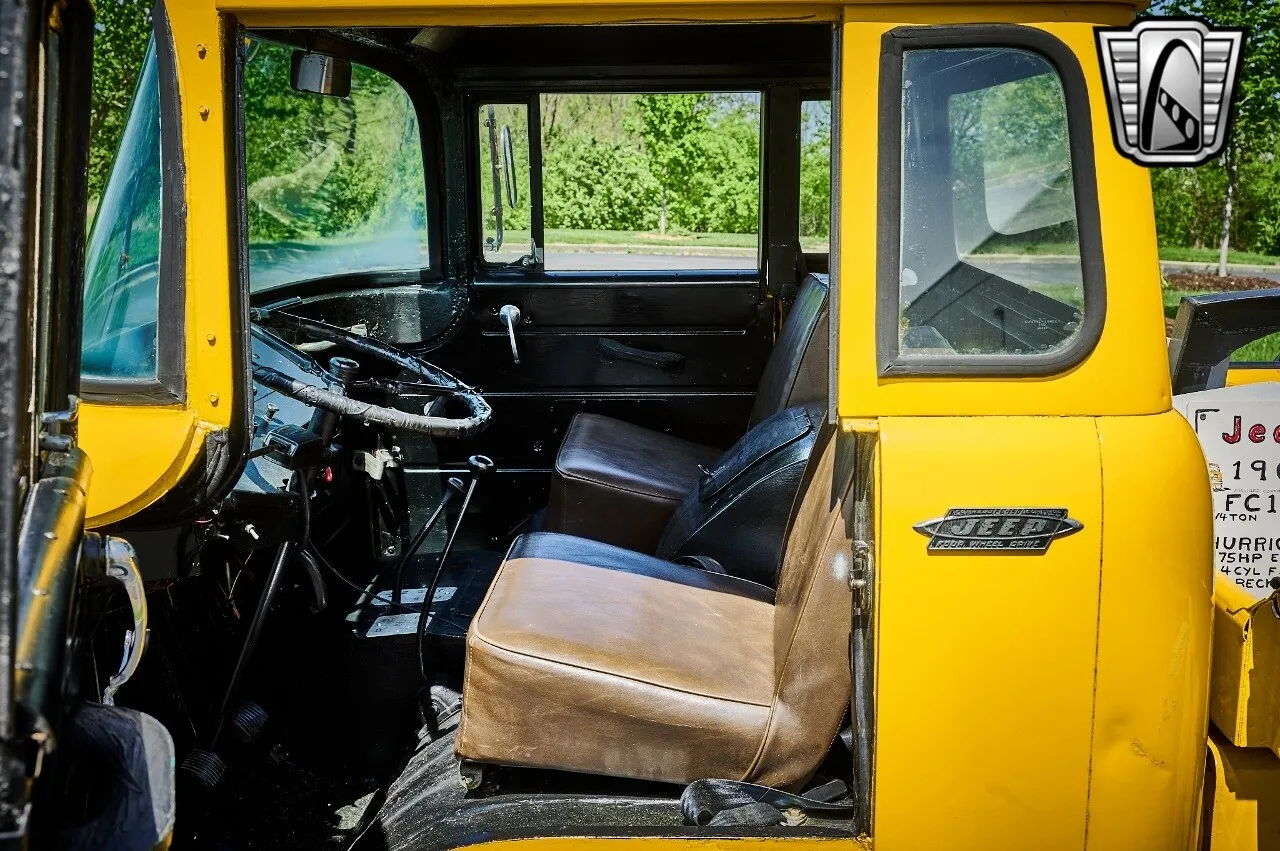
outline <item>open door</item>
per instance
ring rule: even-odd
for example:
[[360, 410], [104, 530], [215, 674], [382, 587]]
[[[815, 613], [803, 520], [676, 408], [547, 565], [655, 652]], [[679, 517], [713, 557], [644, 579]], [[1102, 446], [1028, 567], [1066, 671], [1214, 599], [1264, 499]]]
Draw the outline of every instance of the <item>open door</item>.
[[153, 13], [154, 29], [117, 155], [90, 232], [85, 262], [81, 380], [81, 431], [84, 448], [96, 460], [97, 474], [88, 505], [89, 525], [99, 526], [130, 518], [149, 508], [147, 519], [183, 520], [198, 514], [235, 479], [245, 439], [247, 377], [234, 378], [233, 368], [243, 369], [247, 321], [239, 303], [240, 286], [227, 286], [241, 217], [228, 207], [229, 192], [223, 173], [224, 156], [203, 157], [197, 170], [188, 166], [202, 146], [224, 147], [224, 118], [237, 112], [223, 101], [223, 56], [234, 54], [234, 45], [219, 28], [217, 16], [193, 16], [179, 4], [156, 3]]
[[[978, 846], [997, 834], [1040, 848], [1081, 847], [1087, 836], [1125, 836], [1165, 848], [1192, 844], [1205, 728], [1204, 699], [1210, 620], [1208, 487], [1194, 436], [1170, 406], [1148, 175], [1111, 149], [1092, 28], [1098, 21], [1044, 22], [1045, 9], [1014, 12], [1026, 25], [965, 23], [959, 6], [942, 13], [902, 6], [895, 21], [845, 23], [840, 124], [840, 187], [838, 413], [845, 431], [863, 434], [874, 447], [874, 600], [875, 776], [871, 832], [878, 845]], [[860, 75], [867, 55], [880, 56], [878, 86]], [[1028, 246], [1052, 244], [1052, 255], [1035, 256]], [[1147, 809], [1128, 807], [1138, 789]]]
[[[93, 9], [88, 0], [62, 0], [0, 7], [0, 131], [2, 201], [0, 211], [0, 409], [0, 667], [0, 840], [6, 848], [126, 848], [138, 851], [167, 845], [174, 819], [173, 742], [161, 724], [138, 711], [112, 706], [114, 693], [130, 676], [145, 650], [146, 602], [133, 550], [125, 541], [85, 531], [86, 500], [94, 468], [78, 442], [79, 317], [83, 252]], [[123, 583], [132, 617], [120, 670], [103, 683], [87, 675], [86, 618], [79, 617], [86, 589], [97, 583]]]

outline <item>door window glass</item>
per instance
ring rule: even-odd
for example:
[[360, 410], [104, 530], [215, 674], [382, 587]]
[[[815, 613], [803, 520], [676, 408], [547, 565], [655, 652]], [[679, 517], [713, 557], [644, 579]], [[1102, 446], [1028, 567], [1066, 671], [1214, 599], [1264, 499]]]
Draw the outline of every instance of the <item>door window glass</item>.
[[157, 58], [154, 43], [147, 49], [133, 104], [107, 184], [96, 213], [86, 253], [81, 372], [84, 378], [148, 382], [158, 378], [158, 344], [159, 288], [162, 223], [166, 213], [162, 199], [161, 126]]
[[829, 252], [831, 200], [831, 100], [805, 100], [801, 106], [800, 202], [800, 238], [802, 250], [806, 252], [825, 253]]
[[298, 281], [351, 273], [423, 269], [429, 265], [425, 184], [421, 137], [415, 109], [405, 90], [388, 76], [353, 62], [349, 97], [337, 97], [296, 91], [290, 86], [293, 48], [256, 38], [247, 45], [244, 69], [244, 135], [249, 238], [250, 289], [255, 291]]
[[479, 141], [481, 230], [483, 259], [488, 263], [507, 264], [535, 256], [531, 233], [530, 150], [528, 108], [527, 104], [480, 104], [478, 117]]
[[1080, 330], [1084, 308], [1084, 291], [1066, 107], [1061, 80], [1051, 65], [1037, 54], [1022, 49], [911, 49], [904, 54], [902, 183], [898, 341], [902, 354], [961, 355], [980, 354], [1023, 355], [1050, 352], [1066, 346]]

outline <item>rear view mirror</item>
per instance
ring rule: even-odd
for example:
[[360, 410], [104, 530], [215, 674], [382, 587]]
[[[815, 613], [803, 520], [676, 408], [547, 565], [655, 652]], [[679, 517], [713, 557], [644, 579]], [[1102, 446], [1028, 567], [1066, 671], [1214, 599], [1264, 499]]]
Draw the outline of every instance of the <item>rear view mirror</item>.
[[350, 93], [351, 77], [351, 64], [347, 60], [324, 54], [298, 50], [292, 54], [291, 71], [291, 86], [296, 91], [313, 93], [337, 97], [348, 97]]

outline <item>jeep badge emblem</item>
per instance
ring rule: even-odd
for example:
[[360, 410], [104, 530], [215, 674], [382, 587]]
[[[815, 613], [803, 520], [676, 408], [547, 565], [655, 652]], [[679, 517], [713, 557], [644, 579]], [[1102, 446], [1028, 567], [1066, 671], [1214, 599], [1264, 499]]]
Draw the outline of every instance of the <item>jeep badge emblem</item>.
[[1071, 534], [1083, 528], [1081, 523], [1069, 517], [1066, 508], [952, 508], [944, 517], [919, 523], [914, 526], [915, 530], [930, 538], [928, 551], [961, 550], [1013, 550], [1025, 552], [1044, 553], [1055, 538]]
[[1218, 154], [1225, 144], [1232, 100], [1238, 78], [1243, 29], [1211, 29], [1197, 19], [1150, 18], [1124, 28], [1100, 28], [1096, 30], [1097, 47], [1108, 92], [1108, 104], [1114, 141], [1120, 153], [1140, 164], [1150, 166], [1192, 166], [1202, 164]]

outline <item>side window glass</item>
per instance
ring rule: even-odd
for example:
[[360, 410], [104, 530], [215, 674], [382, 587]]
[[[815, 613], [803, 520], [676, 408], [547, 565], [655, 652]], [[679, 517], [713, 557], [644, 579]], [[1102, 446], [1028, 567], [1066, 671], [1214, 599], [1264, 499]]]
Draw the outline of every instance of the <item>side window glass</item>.
[[378, 71], [353, 63], [349, 97], [338, 97], [295, 91], [290, 84], [293, 48], [253, 37], [247, 45], [244, 67], [244, 137], [249, 239], [250, 288], [253, 292], [302, 280], [338, 275], [379, 271], [420, 270], [429, 266], [425, 179], [420, 130], [412, 100], [398, 83]]
[[147, 50], [126, 127], [91, 230], [86, 256], [81, 372], [83, 378], [135, 382], [155, 381], [159, 377], [158, 329], [162, 221], [167, 213], [162, 198], [161, 124], [157, 58], [154, 40]]
[[801, 108], [800, 197], [800, 239], [802, 250], [808, 253], [828, 253], [830, 242], [831, 190], [831, 100], [803, 100]]
[[1052, 352], [1068, 345], [1082, 326], [1084, 306], [1084, 286], [1064, 90], [1058, 74], [1042, 56], [1022, 49], [908, 49], [903, 60], [900, 263], [898, 341], [901, 354], [952, 355], [1025, 355]]
[[480, 188], [482, 255], [485, 262], [495, 264], [511, 264], [536, 255], [531, 229], [531, 169], [528, 108], [527, 104], [489, 103], [478, 107]]

